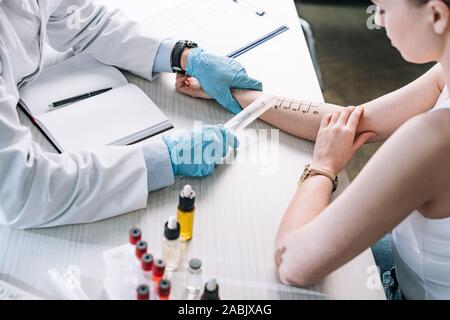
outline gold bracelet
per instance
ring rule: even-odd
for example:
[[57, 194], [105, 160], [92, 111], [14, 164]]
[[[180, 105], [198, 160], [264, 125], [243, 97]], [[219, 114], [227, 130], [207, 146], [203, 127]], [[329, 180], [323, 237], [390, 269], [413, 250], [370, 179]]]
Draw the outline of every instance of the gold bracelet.
[[333, 185], [333, 189], [332, 192], [336, 192], [338, 185], [338, 176], [335, 176], [330, 173], [323, 170], [321, 170], [315, 169], [311, 167], [311, 164], [307, 164], [304, 169], [303, 173], [299, 182], [299, 185], [305, 181], [306, 179], [312, 175], [322, 175], [328, 178], [332, 181]]

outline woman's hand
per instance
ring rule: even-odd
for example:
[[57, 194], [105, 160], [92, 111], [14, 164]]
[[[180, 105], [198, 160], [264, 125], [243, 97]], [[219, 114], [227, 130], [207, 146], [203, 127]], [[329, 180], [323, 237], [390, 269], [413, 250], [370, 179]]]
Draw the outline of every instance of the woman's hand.
[[[196, 78], [185, 75], [177, 74], [176, 81], [176, 90], [181, 93], [195, 98], [212, 99], [202, 88], [199, 82]], [[231, 92], [235, 98], [244, 109], [246, 107], [256, 100], [262, 95], [262, 92], [253, 90], [239, 89], [232, 89]]]
[[362, 107], [349, 107], [342, 111], [330, 113], [323, 117], [316, 141], [312, 165], [313, 168], [326, 170], [336, 175], [344, 169], [355, 153], [363, 144], [376, 135], [374, 132], [365, 132], [356, 137], [356, 130], [359, 122], [364, 111]]
[[176, 81], [176, 90], [179, 92], [192, 97], [197, 98], [212, 99], [209, 95], [208, 96], [201, 87], [199, 82], [196, 78], [190, 77], [186, 75], [177, 74]]

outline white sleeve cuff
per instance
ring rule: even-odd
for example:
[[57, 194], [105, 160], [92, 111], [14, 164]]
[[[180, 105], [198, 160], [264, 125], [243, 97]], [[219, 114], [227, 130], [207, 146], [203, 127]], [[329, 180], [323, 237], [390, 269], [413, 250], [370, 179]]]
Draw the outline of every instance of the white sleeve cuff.
[[142, 147], [147, 168], [148, 182], [148, 190], [151, 191], [166, 187], [174, 183], [174, 176], [173, 171], [172, 164], [167, 146], [162, 139], [158, 139], [147, 143], [142, 144]]

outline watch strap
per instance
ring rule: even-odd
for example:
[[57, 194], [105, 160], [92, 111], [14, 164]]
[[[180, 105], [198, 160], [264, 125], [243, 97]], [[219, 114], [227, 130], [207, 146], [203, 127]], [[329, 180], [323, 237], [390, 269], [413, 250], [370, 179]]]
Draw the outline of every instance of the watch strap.
[[175, 45], [172, 51], [171, 56], [171, 63], [172, 71], [176, 73], [183, 74], [185, 74], [185, 69], [184, 71], [181, 65], [181, 58], [183, 53], [186, 48], [196, 48], [199, 46], [194, 42], [186, 40], [179, 40]]
[[306, 179], [312, 175], [322, 175], [328, 178], [332, 181], [333, 185], [333, 189], [332, 192], [336, 192], [338, 185], [338, 176], [335, 176], [325, 170], [321, 170], [313, 168], [312, 168], [310, 164], [307, 164], [304, 169], [303, 173], [299, 182], [300, 184], [304, 182]]

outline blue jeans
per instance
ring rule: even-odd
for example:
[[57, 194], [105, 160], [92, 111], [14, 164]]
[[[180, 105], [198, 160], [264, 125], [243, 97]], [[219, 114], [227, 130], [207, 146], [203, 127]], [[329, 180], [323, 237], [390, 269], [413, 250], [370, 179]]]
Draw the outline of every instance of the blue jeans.
[[389, 233], [372, 246], [372, 250], [376, 263], [380, 270], [381, 277], [384, 288], [385, 293], [388, 300], [405, 300], [405, 299], [400, 290], [396, 275], [396, 271], [393, 258], [393, 252], [392, 248], [393, 244], [392, 239], [392, 235]]

